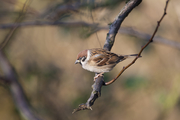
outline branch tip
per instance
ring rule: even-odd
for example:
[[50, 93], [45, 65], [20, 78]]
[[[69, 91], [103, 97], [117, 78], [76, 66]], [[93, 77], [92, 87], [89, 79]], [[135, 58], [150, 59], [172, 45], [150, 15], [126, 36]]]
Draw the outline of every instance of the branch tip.
[[79, 105], [78, 108], [74, 109], [72, 113], [73, 114], [79, 111], [84, 110], [92, 110], [92, 108], [86, 105], [88, 104], [85, 103], [83, 103]]

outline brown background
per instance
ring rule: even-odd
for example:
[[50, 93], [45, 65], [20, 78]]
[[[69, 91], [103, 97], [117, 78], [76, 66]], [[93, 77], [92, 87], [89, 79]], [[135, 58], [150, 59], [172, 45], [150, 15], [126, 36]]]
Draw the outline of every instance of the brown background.
[[[85, 103], [90, 95], [92, 88], [94, 73], [83, 70], [80, 65], [75, 65], [76, 56], [80, 50], [100, 47], [96, 35], [94, 34], [86, 38], [86, 34], [89, 29], [84, 27], [71, 28], [67, 27], [49, 26], [28, 26], [19, 28], [12, 37], [10, 42], [5, 50], [7, 56], [19, 75], [19, 81], [22, 85], [30, 103], [37, 114], [46, 120], [111, 120], [178, 120], [180, 117], [180, 84], [180, 54], [179, 49], [160, 43], [155, 42], [150, 44], [142, 54], [142, 58], [138, 59], [136, 63], [124, 72], [122, 76], [112, 85], [102, 88], [102, 96], [98, 98], [92, 107], [94, 111], [80, 111], [75, 114], [71, 114], [73, 110], [81, 103]], [[137, 8], [132, 11], [122, 24], [122, 27], [129, 27], [148, 34], [152, 34], [157, 22], [163, 13], [165, 0], [144, 0]], [[166, 17], [162, 22], [156, 36], [160, 36], [169, 40], [179, 42], [180, 34], [180, 4], [179, 0], [172, 0], [169, 4]], [[0, 83], [0, 119], [5, 120], [18, 120], [22, 118], [15, 106], [11, 95], [6, 85]], [[122, 54], [131, 54], [137, 53], [146, 42], [145, 40], [122, 34], [118, 34], [114, 45], [111, 52]], [[122, 4], [116, 6], [112, 9], [105, 8], [96, 10], [92, 12], [94, 22], [104, 26], [113, 21], [116, 16], [124, 5], [124, 1]], [[87, 9], [80, 9], [80, 13], [73, 13], [66, 21], [84, 21], [92, 24], [91, 12]], [[46, 9], [50, 3], [60, 1], [52, 0], [33, 0], [30, 5], [33, 9], [40, 13]], [[122, 68], [129, 63], [133, 59], [129, 59], [117, 65], [110, 73], [105, 73], [105, 80], [107, 81], [115, 77]], [[17, 11], [22, 9], [23, 0], [19, 0], [14, 3], [9, 3], [2, 1], [5, 10]], [[101, 44], [103, 47], [108, 30], [102, 30], [97, 33]], [[1, 24], [14, 22], [12, 20], [18, 16], [15, 14], [1, 18]], [[0, 29], [0, 43], [7, 33], [9, 29]], [[25, 21], [31, 21], [35, 20], [31, 16], [27, 16]]]

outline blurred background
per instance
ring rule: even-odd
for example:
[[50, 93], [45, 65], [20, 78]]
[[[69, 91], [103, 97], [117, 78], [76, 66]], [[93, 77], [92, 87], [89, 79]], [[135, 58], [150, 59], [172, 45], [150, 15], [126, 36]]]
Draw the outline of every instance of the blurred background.
[[[109, 86], [102, 87], [102, 96], [96, 100], [92, 111], [82, 111], [72, 114], [73, 109], [78, 107], [78, 104], [85, 103], [91, 94], [94, 74], [85, 70], [79, 65], [74, 64], [77, 54], [84, 49], [98, 48], [104, 45], [109, 24], [113, 21], [127, 1], [113, 0], [26, 0], [0, 0], [0, 42], [7, 57], [10, 62], [15, 69], [19, 77], [19, 81], [22, 86], [30, 104], [36, 114], [45, 120], [79, 120], [81, 119], [88, 120], [177, 120], [180, 118], [180, 54], [180, 1], [176, 0], [170, 1], [168, 8], [167, 13], [156, 35], [157, 39], [146, 48], [142, 54], [142, 58], [139, 59], [119, 77], [117, 81]], [[147, 42], [148, 38], [147, 36], [152, 34], [163, 12], [165, 4], [165, 0], [143, 0], [143, 2], [131, 12], [121, 25], [122, 31], [117, 34], [115, 43], [111, 51], [115, 53], [124, 54], [131, 54], [138, 53], [143, 45]], [[17, 109], [7, 85], [0, 82], [0, 120], [22, 120], [24, 119]], [[69, 22], [79, 22], [80, 24], [42, 25], [30, 25], [19, 27], [9, 27], [3, 28], [2, 25], [13, 25], [10, 23], [33, 23], [34, 21], [43, 22], [52, 22], [56, 21]], [[105, 74], [105, 82], [113, 79], [120, 71], [123, 67], [133, 60], [129, 59], [120, 63], [110, 72]], [[132, 33], [132, 29], [141, 34]], [[85, 26], [81, 24], [82, 22], [89, 24]], [[0, 74], [3, 75], [3, 73], [0, 69]], [[11, 33], [11, 37], [7, 38]]]

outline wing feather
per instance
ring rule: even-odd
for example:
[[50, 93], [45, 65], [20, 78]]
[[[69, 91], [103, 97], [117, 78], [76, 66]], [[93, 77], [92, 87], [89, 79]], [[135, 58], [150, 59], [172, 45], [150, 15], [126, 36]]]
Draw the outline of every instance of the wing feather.
[[112, 64], [117, 64], [119, 61], [119, 56], [113, 53], [107, 52], [105, 53], [107, 54], [96, 54], [93, 56], [92, 56], [91, 60], [95, 62], [97, 65], [98, 66], [102, 66]]

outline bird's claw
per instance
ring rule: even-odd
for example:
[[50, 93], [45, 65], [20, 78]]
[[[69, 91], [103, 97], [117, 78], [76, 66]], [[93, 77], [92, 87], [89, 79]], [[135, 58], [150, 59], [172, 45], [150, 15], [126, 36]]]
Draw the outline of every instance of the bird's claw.
[[94, 78], [94, 82], [98, 77], [103, 76], [104, 72], [97, 74]]

